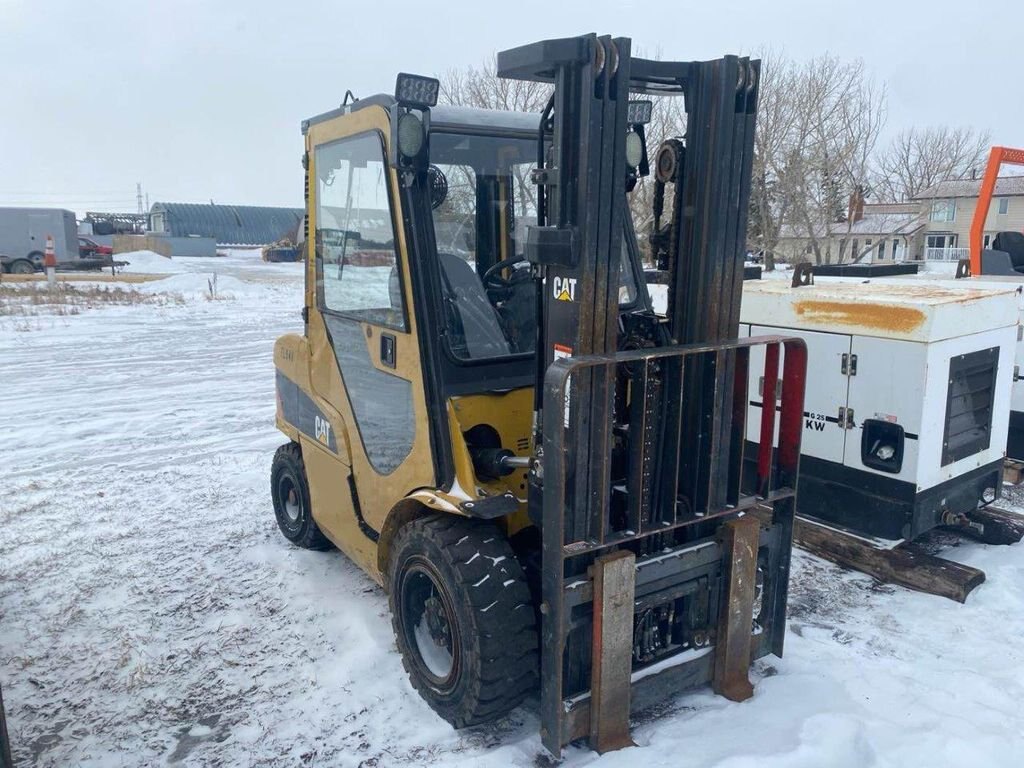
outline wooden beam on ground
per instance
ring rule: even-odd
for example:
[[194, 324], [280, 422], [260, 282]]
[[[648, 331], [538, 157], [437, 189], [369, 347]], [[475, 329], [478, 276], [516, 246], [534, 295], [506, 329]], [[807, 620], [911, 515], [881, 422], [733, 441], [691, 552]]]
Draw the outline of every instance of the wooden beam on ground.
[[985, 543], [1001, 545], [1009, 545], [1019, 543], [1024, 537], [1024, 516], [997, 507], [987, 506], [968, 513], [967, 516], [972, 523], [981, 526], [981, 530], [967, 530]]
[[912, 590], [947, 598], [963, 603], [972, 590], [985, 581], [985, 574], [981, 570], [931, 555], [910, 541], [888, 550], [880, 549], [861, 538], [798, 516], [794, 527], [794, 541], [801, 548], [841, 566], [863, 572], [883, 582], [896, 584]]
[[1005, 459], [1004, 464], [1003, 477], [1002, 475], [1003, 482], [1012, 485], [1019, 485], [1024, 479], [1024, 463], [1010, 459]]
[[0, 768], [14, 768], [11, 745], [9, 739], [9, 734], [7, 729], [3, 702], [2, 691], [0, 691]]

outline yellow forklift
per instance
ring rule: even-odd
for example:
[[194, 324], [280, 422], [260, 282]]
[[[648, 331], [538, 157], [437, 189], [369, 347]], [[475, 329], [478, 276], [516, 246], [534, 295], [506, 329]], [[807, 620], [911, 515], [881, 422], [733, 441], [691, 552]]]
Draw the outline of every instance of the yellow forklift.
[[[736, 340], [759, 63], [735, 56], [707, 62], [664, 62], [632, 57], [629, 39], [586, 35], [526, 45], [498, 54], [499, 76], [549, 83], [553, 93], [542, 115], [437, 106], [437, 80], [399, 73], [394, 93], [359, 99], [303, 122], [306, 206], [304, 335], [285, 335], [276, 342], [277, 426], [290, 439], [274, 456], [271, 487], [277, 522], [286, 539], [303, 548], [339, 548], [388, 591], [397, 644], [413, 685], [436, 712], [458, 728], [503, 716], [539, 686], [543, 743], [556, 757], [566, 743], [586, 736], [600, 752], [629, 745], [629, 715], [667, 694], [704, 683], [736, 701], [752, 694], [747, 671], [753, 657], [782, 652], [806, 360], [802, 341], [779, 337]], [[656, 279], [668, 285], [668, 312], [652, 311], [626, 198], [639, 177], [654, 172]], [[682, 97], [688, 114], [688, 131], [648, 158], [643, 137], [652, 103], [629, 94]], [[764, 359], [761, 398], [779, 405], [765, 414], [754, 482], [742, 479], [748, 372], [753, 359]]]

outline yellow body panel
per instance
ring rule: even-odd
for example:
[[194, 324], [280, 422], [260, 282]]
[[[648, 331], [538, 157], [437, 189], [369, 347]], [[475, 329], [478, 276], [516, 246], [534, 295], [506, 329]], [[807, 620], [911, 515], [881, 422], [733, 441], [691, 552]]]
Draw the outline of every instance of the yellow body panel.
[[518, 456], [529, 457], [532, 451], [533, 388], [521, 388], [515, 390], [450, 398], [448, 405], [448, 416], [453, 445], [457, 484], [472, 499], [486, 495], [491, 496], [511, 492], [520, 500], [520, 510], [507, 521], [509, 535], [529, 524], [526, 509], [527, 469], [518, 469], [508, 476], [492, 481], [482, 481], [474, 474], [470, 455], [463, 434], [476, 426], [485, 424], [495, 429], [500, 438], [502, 447], [510, 449]]
[[314, 517], [322, 532], [344, 553], [380, 584], [383, 579], [377, 568], [377, 544], [360, 531], [349, 486], [350, 469], [341, 462], [338, 457], [327, 450], [317, 441], [301, 434], [300, 439], [310, 490], [310, 499]]
[[[335, 438], [335, 447], [286, 419], [279, 396], [276, 426], [302, 448], [310, 491], [313, 517], [325, 535], [380, 584], [386, 581], [387, 552], [392, 535], [408, 520], [433, 511], [460, 514], [460, 502], [511, 491], [520, 501], [520, 510], [504, 520], [509, 535], [529, 524], [526, 509], [527, 474], [521, 469], [498, 481], [482, 481], [475, 476], [463, 433], [480, 424], [488, 424], [499, 434], [502, 445], [522, 457], [531, 455], [532, 442], [533, 389], [525, 388], [512, 391], [450, 398], [446, 406], [457, 480], [450, 490], [434, 488], [434, 468], [429, 439], [429, 418], [425, 397], [409, 266], [409, 254], [399, 210], [392, 211], [396, 247], [400, 261], [408, 328], [406, 332], [360, 323], [370, 362], [375, 369], [410, 382], [415, 429], [411, 450], [402, 463], [388, 475], [380, 475], [367, 457], [324, 319], [317, 306], [315, 246], [317, 191], [316, 148], [321, 145], [371, 131], [379, 133], [386, 148], [390, 135], [388, 114], [382, 107], [373, 106], [308, 126], [306, 138], [310, 183], [307, 212], [309, 238], [305, 242], [307, 328], [305, 337], [291, 334], [278, 338], [273, 356], [279, 374], [297, 386], [319, 418], [328, 422]], [[396, 368], [385, 366], [380, 358], [380, 335], [384, 330], [396, 338]], [[398, 176], [390, 169], [391, 200], [396, 208], [400, 199]], [[352, 498], [350, 476], [359, 498]], [[379, 532], [379, 540], [374, 540], [372, 531]]]

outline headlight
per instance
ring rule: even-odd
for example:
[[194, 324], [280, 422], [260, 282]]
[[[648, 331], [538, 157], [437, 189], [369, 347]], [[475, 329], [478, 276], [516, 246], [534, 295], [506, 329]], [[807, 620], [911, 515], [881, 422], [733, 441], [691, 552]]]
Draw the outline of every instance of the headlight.
[[643, 143], [640, 136], [635, 131], [630, 131], [626, 137], [625, 153], [627, 165], [631, 168], [635, 168], [639, 166], [643, 158]]
[[397, 135], [399, 153], [408, 158], [412, 158], [418, 155], [423, 145], [424, 139], [422, 122], [418, 116], [411, 112], [407, 112], [399, 117]]

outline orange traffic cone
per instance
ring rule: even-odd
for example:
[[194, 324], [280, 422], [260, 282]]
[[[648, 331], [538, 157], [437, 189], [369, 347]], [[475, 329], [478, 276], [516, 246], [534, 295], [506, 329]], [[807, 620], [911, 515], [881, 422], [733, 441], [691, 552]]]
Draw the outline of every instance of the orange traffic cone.
[[46, 273], [48, 284], [52, 286], [55, 284], [55, 274], [56, 262], [54, 238], [50, 235], [47, 235], [43, 262]]

